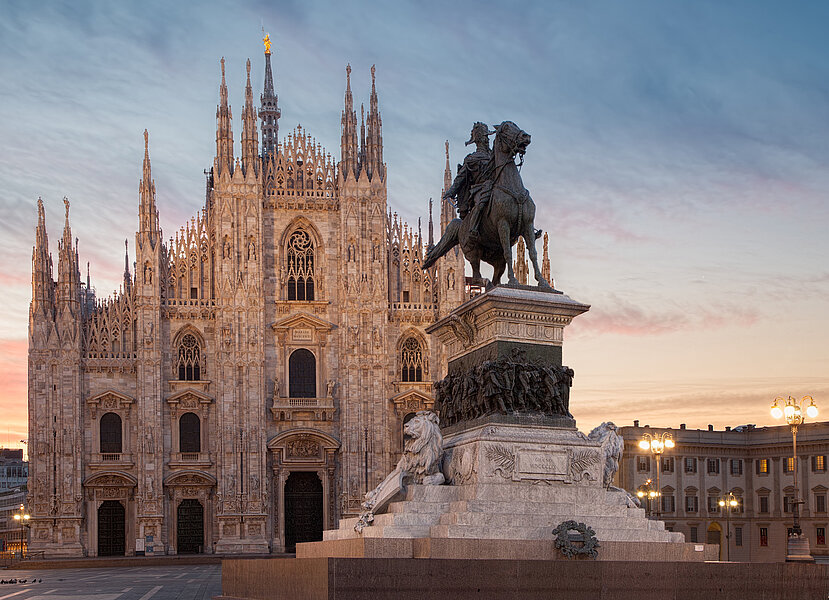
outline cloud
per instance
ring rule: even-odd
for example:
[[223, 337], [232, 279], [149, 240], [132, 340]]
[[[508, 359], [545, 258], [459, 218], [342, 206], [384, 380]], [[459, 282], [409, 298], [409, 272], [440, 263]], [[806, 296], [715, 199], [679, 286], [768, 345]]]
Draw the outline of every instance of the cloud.
[[590, 311], [572, 322], [568, 330], [568, 336], [575, 337], [589, 335], [655, 336], [683, 331], [695, 331], [720, 328], [725, 326], [750, 327], [757, 323], [762, 316], [759, 311], [751, 307], [730, 303], [709, 304], [705, 306], [689, 306], [681, 308], [653, 310], [633, 303], [611, 293], [608, 299], [600, 305], [592, 307]]

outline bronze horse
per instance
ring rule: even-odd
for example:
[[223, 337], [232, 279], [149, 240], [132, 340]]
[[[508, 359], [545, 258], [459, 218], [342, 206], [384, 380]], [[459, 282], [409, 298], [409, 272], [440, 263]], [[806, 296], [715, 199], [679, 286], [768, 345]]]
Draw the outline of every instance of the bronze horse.
[[523, 184], [515, 159], [516, 154], [524, 155], [531, 140], [530, 136], [511, 121], [505, 121], [494, 128], [496, 133], [493, 151], [488, 170], [492, 175], [491, 197], [479, 224], [480, 236], [469, 236], [472, 225], [470, 217], [463, 220], [456, 218], [449, 223], [440, 241], [428, 251], [422, 269], [427, 269], [456, 245], [460, 244], [463, 254], [471, 264], [474, 278], [483, 281], [479, 268], [482, 260], [493, 266], [493, 284], [498, 285], [506, 267], [508, 274], [508, 285], [518, 285], [513, 268], [512, 247], [521, 235], [525, 240], [539, 288], [552, 290], [551, 286], [542, 275], [538, 263], [535, 245], [536, 234], [534, 229], [535, 205]]

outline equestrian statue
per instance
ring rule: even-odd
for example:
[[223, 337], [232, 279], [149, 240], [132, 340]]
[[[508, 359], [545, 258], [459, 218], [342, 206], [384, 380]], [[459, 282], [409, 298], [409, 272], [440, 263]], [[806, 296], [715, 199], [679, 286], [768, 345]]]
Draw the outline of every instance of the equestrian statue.
[[[534, 229], [535, 205], [523, 184], [515, 157], [519, 154], [521, 162], [532, 137], [510, 121], [504, 121], [491, 132], [486, 124], [478, 122], [473, 125], [470, 139], [465, 145], [476, 144], [476, 150], [465, 158], [452, 185], [444, 194], [444, 198], [457, 200], [459, 215], [448, 224], [440, 241], [428, 249], [422, 268], [427, 269], [456, 245], [460, 245], [465, 257], [471, 263], [474, 281], [483, 282], [479, 265], [482, 260], [493, 266], [493, 284], [498, 285], [506, 268], [508, 275], [508, 285], [519, 285], [513, 270], [512, 247], [521, 235], [525, 240], [539, 289], [553, 290], [539, 269], [535, 242], [542, 232]], [[488, 135], [495, 134], [494, 147], [490, 151]]]

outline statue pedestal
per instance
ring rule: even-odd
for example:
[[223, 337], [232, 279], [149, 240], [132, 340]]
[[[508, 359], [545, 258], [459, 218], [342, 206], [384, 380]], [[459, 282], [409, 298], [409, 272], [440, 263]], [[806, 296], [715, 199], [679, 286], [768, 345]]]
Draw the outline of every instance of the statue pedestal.
[[[714, 545], [685, 544], [683, 534], [667, 531], [661, 521], [650, 520], [625, 491], [602, 485], [607, 456], [602, 439], [589, 438], [577, 430], [567, 407], [572, 371], [561, 365], [563, 329], [576, 316], [590, 309], [560, 293], [543, 292], [527, 287], [498, 287], [465, 303], [429, 329], [449, 348], [449, 376], [438, 384], [436, 405], [442, 413], [443, 456], [442, 469], [447, 485], [409, 485], [390, 501], [383, 513], [373, 515], [373, 524], [355, 532], [358, 518], [342, 519], [338, 529], [323, 532], [323, 541], [297, 545], [297, 557], [366, 557], [560, 560], [564, 556], [555, 548], [554, 528], [572, 520], [592, 528], [600, 545], [598, 560], [689, 561], [711, 560], [718, 552]], [[483, 410], [471, 406], [481, 401]]]

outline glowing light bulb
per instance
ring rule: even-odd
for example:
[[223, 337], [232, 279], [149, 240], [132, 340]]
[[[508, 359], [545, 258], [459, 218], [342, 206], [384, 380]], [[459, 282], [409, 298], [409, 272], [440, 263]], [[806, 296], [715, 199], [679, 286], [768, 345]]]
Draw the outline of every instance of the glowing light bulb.
[[639, 442], [639, 447], [644, 450], [645, 450], [649, 449], [650, 445], [648, 441], [644, 439]]
[[780, 419], [783, 415], [783, 412], [780, 407], [776, 404], [771, 408], [771, 413], [772, 417], [776, 419]]
[[724, 500], [719, 500], [719, 506], [724, 507], [726, 503], [725, 502]]
[[668, 438], [665, 442], [665, 446], [670, 449], [671, 447], [672, 449], [675, 445], [674, 441], [670, 438]]
[[792, 417], [795, 413], [795, 407], [790, 404], [787, 404], [784, 409], [784, 413], [787, 418]]
[[809, 418], [813, 418], [817, 417], [818, 413], [818, 408], [813, 403], [806, 408], [806, 413]]

